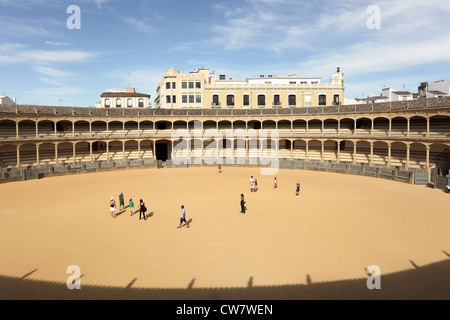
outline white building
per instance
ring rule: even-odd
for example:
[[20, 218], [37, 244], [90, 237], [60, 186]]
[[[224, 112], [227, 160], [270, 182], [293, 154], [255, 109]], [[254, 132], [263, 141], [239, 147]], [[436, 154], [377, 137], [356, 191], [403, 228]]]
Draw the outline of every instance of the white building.
[[124, 89], [109, 89], [101, 94], [101, 99], [100, 103], [96, 103], [96, 108], [147, 108], [151, 107], [150, 102], [150, 95], [141, 93], [137, 93], [134, 88], [128, 88]]
[[16, 98], [14, 98], [12, 99], [7, 96], [0, 96], [0, 104], [10, 105], [15, 104], [16, 104]]
[[408, 91], [398, 91], [392, 88], [384, 88], [383, 90], [382, 88], [382, 92], [381, 96], [387, 98], [387, 100], [385, 101], [376, 101], [379, 102], [402, 101], [414, 100], [414, 94]]
[[450, 79], [446, 79], [444, 80], [434, 81], [429, 83], [427, 82], [422, 83], [419, 88], [419, 92], [420, 98], [437, 98], [450, 96]]

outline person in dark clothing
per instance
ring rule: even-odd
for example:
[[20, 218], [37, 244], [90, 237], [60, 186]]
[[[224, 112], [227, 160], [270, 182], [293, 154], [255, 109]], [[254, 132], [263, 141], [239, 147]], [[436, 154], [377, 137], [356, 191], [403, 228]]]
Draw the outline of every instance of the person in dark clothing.
[[241, 212], [239, 213], [245, 214], [245, 208], [246, 210], [245, 205], [246, 203], [244, 199], [244, 195], [242, 193], [241, 195], [241, 199], [240, 203], [241, 207]]
[[141, 220], [141, 215], [145, 221], [146, 220], [145, 211], [146, 213], [147, 209], [145, 205], [145, 204], [141, 198], [140, 201], [140, 209], [139, 220]]

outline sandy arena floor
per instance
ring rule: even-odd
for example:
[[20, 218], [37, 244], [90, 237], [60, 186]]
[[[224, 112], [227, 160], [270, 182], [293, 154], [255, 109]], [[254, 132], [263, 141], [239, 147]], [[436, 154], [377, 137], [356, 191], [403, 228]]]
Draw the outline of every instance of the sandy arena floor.
[[[79, 265], [82, 275], [82, 286], [97, 286], [170, 289], [179, 288], [216, 288], [297, 285], [368, 278], [363, 270], [370, 265], [378, 265], [383, 275], [416, 268], [448, 259], [450, 250], [450, 196], [436, 190], [381, 179], [321, 172], [279, 170], [279, 189], [273, 190], [273, 176], [261, 176], [258, 168], [225, 168], [219, 175], [216, 168], [147, 169], [74, 175], [0, 185], [1, 204], [0, 215], [0, 277], [65, 284], [69, 276], [66, 272], [68, 265]], [[118, 205], [118, 195], [123, 190], [127, 205], [130, 196], [137, 206], [141, 197], [149, 208], [147, 221], [139, 221], [139, 213], [131, 217], [128, 208], [114, 220], [109, 213], [109, 199], [113, 195]], [[186, 207], [190, 228], [178, 228], [181, 204]], [[259, 192], [250, 194], [249, 181], [251, 174], [258, 179]], [[240, 213], [240, 193], [245, 193], [248, 211], [245, 215]], [[301, 197], [295, 197], [295, 184], [298, 180], [302, 184]], [[15, 289], [2, 287], [2, 298], [8, 297]]]

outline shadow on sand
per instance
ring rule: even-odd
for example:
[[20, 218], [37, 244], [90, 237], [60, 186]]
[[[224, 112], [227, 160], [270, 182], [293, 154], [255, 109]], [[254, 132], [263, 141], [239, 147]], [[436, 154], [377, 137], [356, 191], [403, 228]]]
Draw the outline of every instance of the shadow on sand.
[[145, 283], [139, 283], [137, 278], [130, 275], [130, 281], [122, 287], [116, 287], [85, 285], [81, 284], [81, 290], [68, 290], [65, 283], [44, 281], [28, 279], [31, 274], [38, 276], [38, 269], [33, 270], [21, 277], [0, 276], [0, 299], [125, 299], [180, 300], [184, 299], [195, 300], [213, 300], [217, 299], [224, 300], [295, 300], [324, 299], [328, 300], [339, 299], [349, 300], [354, 299], [374, 300], [379, 299], [409, 299], [425, 299], [446, 300], [450, 299], [450, 258], [442, 261], [424, 266], [418, 266], [414, 264], [413, 268], [389, 274], [381, 274], [381, 290], [369, 290], [366, 285], [367, 278], [352, 279], [328, 282], [312, 282], [310, 274], [306, 275], [306, 284], [279, 285], [269, 286], [257, 286], [257, 279], [250, 277], [247, 283], [237, 288], [195, 288], [196, 278], [192, 279], [184, 288], [169, 289], [163, 288], [145, 288]]

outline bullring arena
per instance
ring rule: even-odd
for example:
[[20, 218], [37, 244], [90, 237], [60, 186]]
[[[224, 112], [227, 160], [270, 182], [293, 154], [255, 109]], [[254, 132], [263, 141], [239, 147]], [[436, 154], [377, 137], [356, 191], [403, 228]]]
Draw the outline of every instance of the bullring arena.
[[[450, 216], [448, 212], [449, 196], [439, 189], [447, 180], [450, 139], [450, 98], [368, 105], [268, 110], [102, 110], [87, 108], [25, 106], [0, 106], [0, 151], [2, 208], [0, 212], [1, 244], [0, 285], [1, 299], [137, 299], [450, 299]], [[187, 158], [199, 157], [214, 143], [221, 158], [229, 157], [242, 160], [223, 164], [223, 172], [219, 174], [216, 166], [196, 163], [177, 164], [173, 160], [178, 141], [171, 138], [175, 129], [186, 129], [195, 141], [196, 130], [278, 130], [278, 189], [273, 188], [274, 175], [263, 175], [260, 167], [250, 161], [258, 156], [258, 148], [246, 137], [241, 145], [236, 141], [203, 141], [200, 148], [193, 148]], [[118, 204], [119, 192], [124, 192], [126, 203], [131, 196], [136, 205], [142, 198], [148, 207], [147, 220], [139, 220], [139, 213], [132, 215], [126, 207], [113, 219], [109, 212], [109, 200], [112, 195]], [[81, 290], [69, 290], [66, 285], [68, 266], [79, 266], [81, 273]], [[381, 290], [368, 290], [366, 268], [374, 265], [380, 268]], [[178, 228], [181, 204], [186, 206], [189, 227]], [[249, 191], [249, 176], [257, 177], [259, 190], [254, 194]], [[240, 193], [245, 194], [248, 212], [240, 214]], [[301, 181], [300, 197], [295, 197], [295, 185]]]

